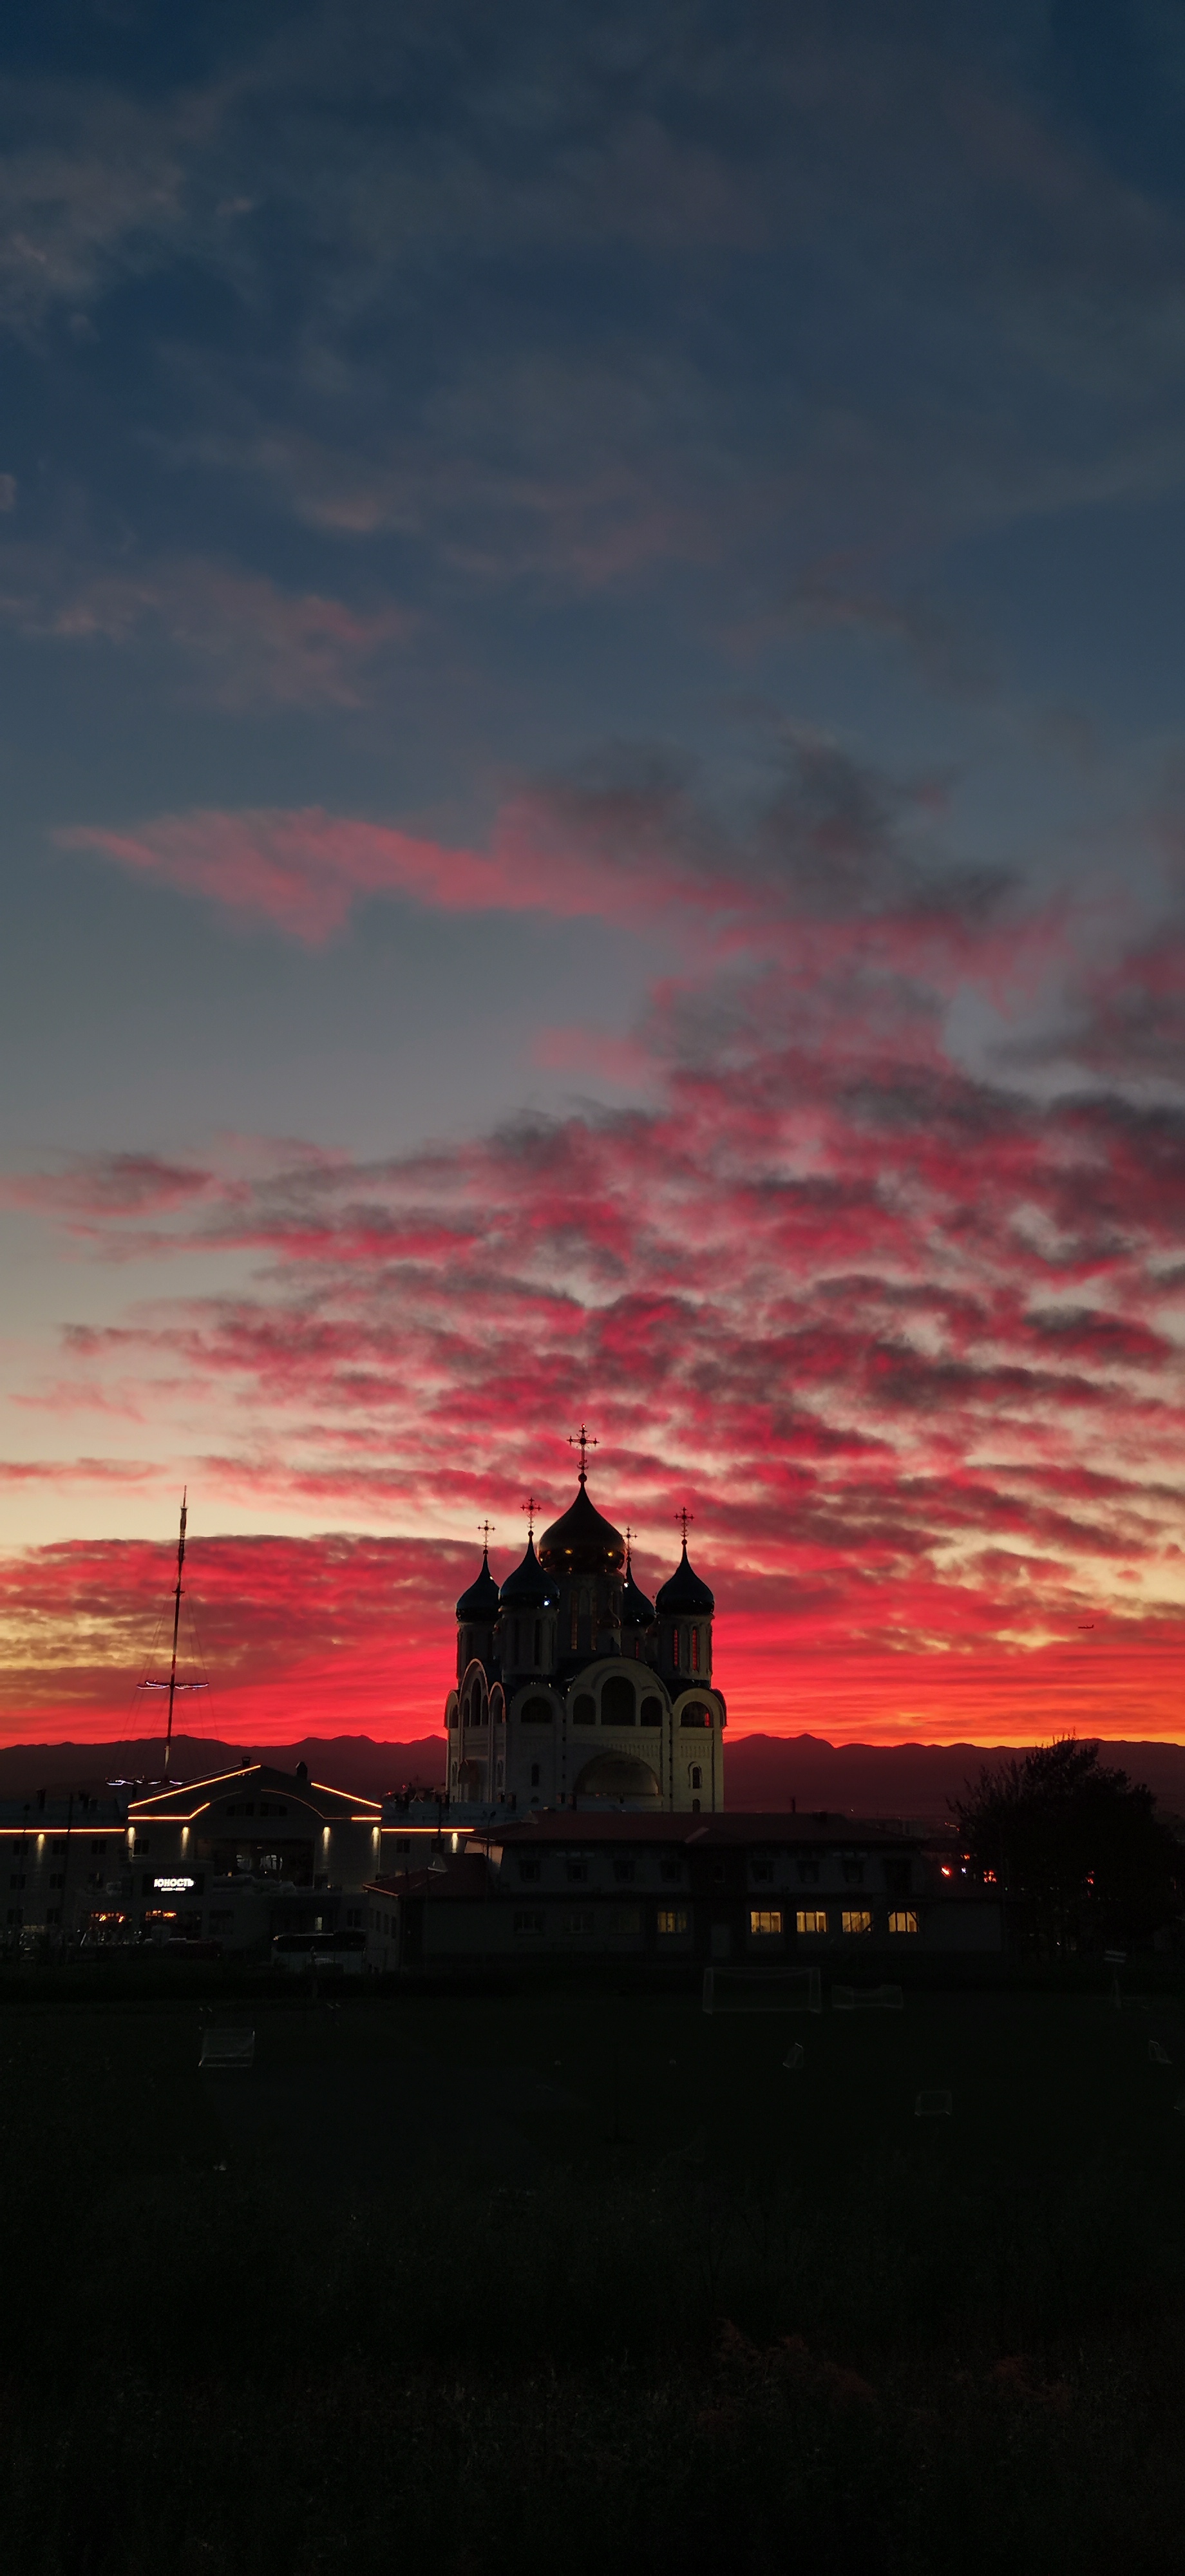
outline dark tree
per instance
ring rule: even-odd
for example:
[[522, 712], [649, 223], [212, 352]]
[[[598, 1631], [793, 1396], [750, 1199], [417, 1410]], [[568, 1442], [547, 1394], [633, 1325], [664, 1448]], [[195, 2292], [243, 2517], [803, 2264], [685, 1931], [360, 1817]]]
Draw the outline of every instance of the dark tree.
[[1020, 1904], [1030, 1937], [1046, 1954], [1146, 1941], [1179, 1913], [1185, 1881], [1185, 1850], [1172, 1829], [1156, 1815], [1153, 1792], [1099, 1761], [1099, 1744], [1065, 1738], [998, 1767], [986, 1767], [954, 1808], [970, 1858]]

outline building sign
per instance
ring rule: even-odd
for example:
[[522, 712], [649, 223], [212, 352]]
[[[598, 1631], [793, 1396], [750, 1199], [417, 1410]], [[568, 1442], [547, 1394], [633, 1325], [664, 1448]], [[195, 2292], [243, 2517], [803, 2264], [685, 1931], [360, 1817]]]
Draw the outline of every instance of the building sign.
[[176, 1893], [192, 1891], [195, 1883], [191, 1876], [161, 1876], [154, 1879], [153, 1883], [155, 1891], [163, 1893]]

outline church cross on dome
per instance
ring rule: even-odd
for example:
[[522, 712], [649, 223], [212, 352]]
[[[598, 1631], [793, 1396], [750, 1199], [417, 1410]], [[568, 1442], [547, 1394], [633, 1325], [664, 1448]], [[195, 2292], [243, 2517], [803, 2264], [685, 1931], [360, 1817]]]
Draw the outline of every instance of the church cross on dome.
[[483, 1555], [488, 1561], [488, 1540], [496, 1525], [492, 1524], [487, 1518], [483, 1523], [478, 1525], [480, 1533], [483, 1537]]
[[579, 1482], [582, 1488], [586, 1485], [587, 1471], [586, 1456], [587, 1450], [600, 1445], [598, 1440], [588, 1434], [582, 1421], [578, 1434], [568, 1436], [568, 1445], [580, 1447], [581, 1463], [579, 1473]]
[[529, 1541], [533, 1541], [535, 1516], [540, 1507], [536, 1497], [530, 1495], [521, 1507], [528, 1515], [528, 1533]]
[[676, 1524], [681, 1526], [684, 1553], [686, 1553], [687, 1545], [687, 1532], [694, 1519], [694, 1515], [685, 1507], [675, 1516]]
[[631, 1543], [633, 1532], [627, 1523], [624, 1534], [626, 1543], [626, 1573], [629, 1574], [631, 1563]]

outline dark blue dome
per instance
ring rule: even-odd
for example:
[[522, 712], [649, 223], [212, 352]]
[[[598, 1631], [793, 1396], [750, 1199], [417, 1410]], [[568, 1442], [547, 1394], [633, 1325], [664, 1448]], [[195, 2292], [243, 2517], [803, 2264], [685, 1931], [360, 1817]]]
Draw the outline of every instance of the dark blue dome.
[[531, 1536], [523, 1559], [501, 1586], [500, 1600], [502, 1607], [541, 1608], [554, 1598], [553, 1589], [535, 1553], [534, 1542]]
[[588, 1496], [582, 1474], [576, 1497], [566, 1513], [541, 1534], [541, 1553], [544, 1567], [557, 1573], [593, 1572], [612, 1573], [624, 1563], [625, 1543], [621, 1533], [598, 1512]]
[[627, 1563], [626, 1575], [622, 1593], [620, 1618], [622, 1626], [641, 1629], [648, 1628], [653, 1624], [655, 1616], [654, 1606], [636, 1583], [631, 1568]]
[[713, 1594], [690, 1567], [685, 1540], [680, 1564], [673, 1575], [657, 1594], [656, 1608], [660, 1615], [713, 1615], [715, 1606]]
[[499, 1591], [488, 1567], [488, 1555], [483, 1555], [482, 1569], [474, 1582], [456, 1602], [456, 1616], [459, 1621], [470, 1623], [492, 1622], [496, 1618], [499, 1604]]

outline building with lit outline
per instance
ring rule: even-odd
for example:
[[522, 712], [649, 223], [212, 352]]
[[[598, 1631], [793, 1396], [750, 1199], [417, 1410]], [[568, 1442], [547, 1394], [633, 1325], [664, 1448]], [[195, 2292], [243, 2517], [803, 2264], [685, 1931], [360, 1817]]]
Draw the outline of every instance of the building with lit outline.
[[499, 1587], [489, 1569], [488, 1528], [480, 1573], [458, 1600], [457, 1678], [446, 1704], [449, 1796], [461, 1806], [518, 1810], [588, 1807], [663, 1812], [716, 1812], [724, 1806], [723, 1741], [727, 1708], [712, 1679], [714, 1596], [689, 1563], [686, 1513], [680, 1562], [652, 1604], [633, 1577], [628, 1539], [595, 1507], [587, 1490], [587, 1435], [581, 1430], [579, 1485], [571, 1506], [534, 1542], [532, 1513], [525, 1556]]

